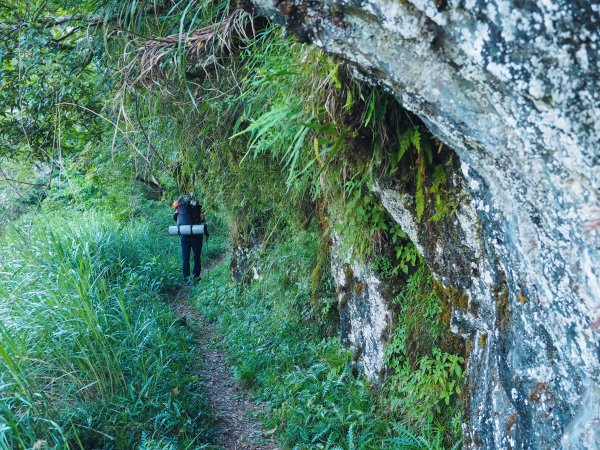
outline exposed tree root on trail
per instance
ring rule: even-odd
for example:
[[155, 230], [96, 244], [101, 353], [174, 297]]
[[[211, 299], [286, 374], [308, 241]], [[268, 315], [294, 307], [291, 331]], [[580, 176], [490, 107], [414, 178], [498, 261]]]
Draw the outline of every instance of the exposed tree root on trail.
[[213, 444], [226, 450], [276, 450], [277, 447], [271, 438], [265, 436], [255, 415], [260, 411], [260, 407], [255, 403], [247, 399], [247, 394], [236, 385], [230, 372], [225, 355], [218, 343], [220, 339], [213, 325], [208, 322], [189, 302], [190, 289], [184, 286], [174, 298], [172, 308], [178, 316], [184, 318], [187, 325], [193, 331], [195, 343], [199, 351], [197, 364], [205, 397], [216, 419], [215, 429], [213, 435]]

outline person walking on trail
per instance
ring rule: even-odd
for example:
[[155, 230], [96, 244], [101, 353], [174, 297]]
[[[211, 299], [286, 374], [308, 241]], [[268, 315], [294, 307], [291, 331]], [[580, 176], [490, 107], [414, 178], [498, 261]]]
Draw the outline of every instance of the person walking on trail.
[[[183, 276], [186, 281], [190, 278], [190, 260], [191, 252], [193, 251], [194, 260], [193, 271], [193, 276], [195, 280], [199, 280], [201, 275], [201, 255], [203, 243], [203, 235], [180, 235], [180, 241], [182, 254]], [[186, 194], [181, 196], [174, 202], [173, 207], [175, 211], [173, 218], [177, 223], [177, 225], [196, 225], [205, 223], [204, 211], [193, 195]]]

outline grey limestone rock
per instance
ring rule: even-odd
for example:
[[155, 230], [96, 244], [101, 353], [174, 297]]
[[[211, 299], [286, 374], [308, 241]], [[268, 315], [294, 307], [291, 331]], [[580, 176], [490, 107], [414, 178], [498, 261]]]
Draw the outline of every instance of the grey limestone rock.
[[600, 217], [600, 129], [599, 48], [600, 4], [595, 0], [343, 0], [337, 1], [253, 0], [260, 13], [274, 17], [297, 36], [347, 60], [367, 81], [387, 87], [404, 107], [418, 115], [438, 138], [456, 151], [462, 168], [456, 175], [457, 188], [467, 196], [452, 221], [446, 221], [434, 243], [414, 216], [410, 198], [384, 183], [376, 187], [386, 208], [418, 245], [436, 276], [447, 284], [464, 290], [469, 299], [468, 309], [452, 311], [453, 328], [472, 342], [468, 363], [470, 401], [464, 444], [466, 448], [600, 448], [600, 333], [589, 327], [600, 314], [600, 229], [586, 231], [587, 223]]
[[368, 377], [373, 380], [379, 380], [384, 370], [384, 346], [390, 331], [391, 323], [391, 312], [388, 301], [385, 297], [385, 283], [374, 271], [370, 265], [347, 255], [340, 249], [340, 240], [339, 236], [333, 236], [331, 254], [332, 275], [336, 281], [342, 343], [353, 350], [352, 363]]

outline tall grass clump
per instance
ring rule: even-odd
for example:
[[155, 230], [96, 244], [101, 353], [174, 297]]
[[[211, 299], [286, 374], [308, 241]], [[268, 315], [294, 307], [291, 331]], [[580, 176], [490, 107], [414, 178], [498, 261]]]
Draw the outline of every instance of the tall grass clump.
[[173, 316], [160, 297], [175, 282], [178, 272], [177, 255], [167, 239], [153, 227], [157, 215], [151, 212], [145, 219], [123, 225], [106, 214], [56, 214], [46, 211], [34, 220], [30, 228], [17, 225], [6, 231], [0, 251], [0, 407], [0, 448], [29, 448], [44, 445], [51, 448], [133, 448], [140, 443], [157, 439], [199, 445], [205, 432], [206, 420], [196, 377], [190, 371], [189, 334], [174, 324]]

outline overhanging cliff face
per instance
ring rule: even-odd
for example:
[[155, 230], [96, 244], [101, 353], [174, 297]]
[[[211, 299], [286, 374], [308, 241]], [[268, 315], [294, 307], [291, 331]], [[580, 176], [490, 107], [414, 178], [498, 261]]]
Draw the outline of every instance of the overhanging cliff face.
[[291, 1], [254, 0], [260, 12], [274, 17], [297, 35], [352, 63], [368, 81], [386, 86], [406, 108], [420, 116], [434, 134], [456, 151], [462, 164], [457, 183], [467, 196], [455, 218], [436, 236], [421, 231], [427, 226], [414, 219], [409, 198], [404, 197], [391, 185], [378, 187], [383, 203], [421, 249], [430, 267], [446, 284], [464, 289], [469, 298], [469, 306], [453, 312], [454, 328], [472, 342], [468, 366], [472, 396], [465, 440], [467, 447], [572, 448], [600, 446], [600, 333], [588, 327], [600, 313], [600, 285], [599, 230], [584, 232], [587, 221], [600, 217], [600, 153], [597, 148], [600, 137], [599, 41], [600, 7], [587, 1], [447, 0]]

